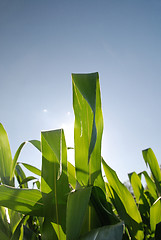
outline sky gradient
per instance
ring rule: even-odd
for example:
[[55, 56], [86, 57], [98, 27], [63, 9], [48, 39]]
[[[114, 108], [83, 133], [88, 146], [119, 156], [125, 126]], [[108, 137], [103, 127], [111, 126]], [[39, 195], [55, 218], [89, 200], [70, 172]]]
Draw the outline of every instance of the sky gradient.
[[[0, 121], [4, 126], [9, 136], [12, 154], [14, 154], [19, 145], [25, 140], [40, 139], [40, 131], [64, 127], [67, 134], [72, 136], [72, 125], [73, 121], [71, 73], [78, 73], [99, 72], [104, 120], [104, 130], [102, 148], [102, 154], [106, 162], [115, 170], [122, 181], [128, 179], [127, 174], [133, 171], [139, 172], [146, 169], [141, 150], [152, 147], [160, 164], [161, 162], [161, 32], [161, 1], [157, 0], [122, 0], [95, 0], [77, 1], [71, 0], [67, 1], [45, 0], [0, 0]], [[41, 167], [41, 157], [32, 146], [27, 145], [22, 152], [20, 160]], [[67, 146], [74, 144], [67, 135]]]

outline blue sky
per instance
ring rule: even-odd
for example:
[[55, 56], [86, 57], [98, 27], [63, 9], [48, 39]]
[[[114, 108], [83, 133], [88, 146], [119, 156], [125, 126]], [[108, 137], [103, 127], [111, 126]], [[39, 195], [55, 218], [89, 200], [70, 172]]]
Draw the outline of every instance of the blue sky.
[[[127, 174], [133, 171], [140, 172], [146, 168], [142, 155], [142, 150], [149, 147], [153, 149], [160, 164], [161, 162], [161, 43], [161, 2], [157, 0], [121, 0], [95, 0], [77, 1], [71, 0], [67, 1], [45, 0], [0, 0], [0, 91], [0, 120], [8, 133], [13, 155], [23, 140], [40, 139], [40, 131], [65, 127], [67, 135], [71, 134], [73, 118], [71, 73], [99, 72], [100, 80], [104, 121], [104, 130], [102, 148], [102, 154], [107, 163], [115, 170], [122, 181], [128, 179]], [[21, 155], [21, 161], [27, 162], [40, 167], [41, 163], [41, 157], [33, 147], [27, 145]], [[67, 144], [71, 145], [72, 141], [67, 139]]]

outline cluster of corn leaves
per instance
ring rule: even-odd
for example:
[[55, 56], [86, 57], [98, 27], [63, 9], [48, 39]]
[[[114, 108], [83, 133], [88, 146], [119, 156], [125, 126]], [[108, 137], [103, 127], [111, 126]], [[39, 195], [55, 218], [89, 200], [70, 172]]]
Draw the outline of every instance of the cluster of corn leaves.
[[[161, 195], [161, 172], [154, 154], [151, 149], [143, 151], [143, 156], [145, 161], [149, 166], [152, 173], [152, 177], [148, 176], [147, 172], [143, 172], [138, 175], [132, 172], [129, 177], [134, 192], [135, 198], [119, 180], [116, 174], [105, 162], [101, 156], [101, 144], [103, 128], [103, 121], [98, 73], [90, 74], [72, 74], [73, 92], [73, 105], [75, 116], [74, 135], [75, 167], [67, 160], [67, 148], [65, 140], [64, 131], [61, 129], [50, 131], [41, 132], [41, 141], [34, 140], [28, 141], [42, 153], [42, 167], [41, 171], [33, 166], [23, 163], [18, 163], [18, 158], [21, 151], [26, 142], [22, 143], [18, 149], [13, 159], [12, 157], [7, 135], [1, 123], [0, 126], [0, 178], [1, 182], [0, 189], [0, 240], [6, 240], [29, 239], [33, 240], [37, 239], [48, 240], [93, 240], [150, 239], [159, 239], [160, 234], [161, 210], [160, 193]], [[30, 176], [26, 177], [21, 167], [21, 164], [39, 177]], [[144, 175], [148, 187], [145, 190], [141, 182], [141, 175]], [[101, 162], [106, 175], [107, 183], [103, 179], [101, 169]], [[28, 182], [32, 180], [36, 188], [28, 189]], [[17, 179], [19, 186], [15, 188], [15, 179]]]

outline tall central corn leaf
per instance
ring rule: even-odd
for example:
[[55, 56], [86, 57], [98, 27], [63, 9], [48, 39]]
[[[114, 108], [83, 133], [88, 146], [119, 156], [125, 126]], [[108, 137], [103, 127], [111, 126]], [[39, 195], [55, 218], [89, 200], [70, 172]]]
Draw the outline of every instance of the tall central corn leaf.
[[99, 81], [99, 77], [98, 73], [93, 73], [89, 74], [72, 74], [73, 92], [73, 105], [75, 116], [74, 134], [75, 150], [75, 160], [76, 174], [78, 182], [82, 185], [94, 185], [99, 186], [104, 190], [104, 184], [101, 173], [101, 143], [103, 128], [103, 119], [101, 105], [100, 90]]
[[[93, 73], [89, 74], [72, 74], [73, 94], [73, 105], [75, 117], [74, 134], [74, 139], [76, 180], [79, 182], [79, 186], [84, 187], [80, 189], [69, 195], [68, 201], [67, 216], [67, 240], [69, 239], [74, 240], [78, 238], [83, 231], [85, 233], [91, 231], [91, 229], [96, 228], [102, 226], [99, 217], [91, 203], [92, 195], [92, 186], [97, 186], [101, 188], [105, 193], [105, 185], [102, 177], [101, 168], [101, 146], [103, 127], [103, 119], [101, 105], [99, 78], [98, 73]], [[71, 206], [75, 214], [71, 214]], [[75, 230], [73, 233], [72, 229], [73, 224]], [[78, 211], [81, 206], [82, 211]], [[79, 198], [79, 202], [75, 200]]]

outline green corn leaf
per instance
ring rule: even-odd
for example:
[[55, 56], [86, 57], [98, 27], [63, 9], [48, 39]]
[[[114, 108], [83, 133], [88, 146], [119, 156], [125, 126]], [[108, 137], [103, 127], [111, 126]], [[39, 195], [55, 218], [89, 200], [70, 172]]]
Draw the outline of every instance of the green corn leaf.
[[[0, 206], [0, 218], [1, 219], [0, 222], [3, 222], [4, 224], [6, 224], [6, 227], [10, 226], [8, 225], [7, 214], [6, 214], [6, 209], [4, 207]], [[7, 223], [7, 224], [6, 223]]]
[[13, 186], [13, 182], [10, 178], [12, 171], [12, 157], [9, 142], [7, 134], [2, 124], [0, 122], [0, 167], [0, 177], [3, 184], [9, 185]]
[[144, 223], [146, 222], [148, 228], [149, 226], [150, 228], [149, 216], [150, 206], [148, 202], [147, 198], [145, 194], [143, 185], [142, 185], [140, 177], [135, 173], [137, 172], [132, 172], [134, 173], [129, 174], [129, 179], [131, 184], [133, 188], [134, 193], [138, 207], [140, 213]]
[[6, 212], [4, 207], [0, 207], [0, 239], [5, 240], [9, 240], [11, 236], [12, 233], [8, 222], [7, 219]]
[[27, 142], [23, 142], [19, 147], [18, 150], [17, 150], [12, 163], [12, 167], [11, 171], [10, 180], [13, 178], [15, 169], [17, 162], [18, 158], [23, 147], [26, 143]]
[[15, 168], [15, 174], [18, 181], [18, 182], [21, 186], [21, 188], [28, 188], [28, 186], [27, 182], [21, 185], [21, 182], [25, 179], [26, 179], [26, 176], [24, 172], [19, 164], [17, 164]]
[[[57, 191], [56, 186], [58, 182], [65, 173], [66, 178], [66, 182], [64, 182], [64, 186], [68, 185], [67, 172], [67, 152], [64, 134], [64, 132], [61, 128], [60, 130], [49, 131], [43, 132], [41, 133], [42, 143], [42, 184], [41, 188], [43, 193], [48, 193], [52, 191]], [[47, 169], [48, 171], [45, 170]]]
[[128, 227], [130, 233], [134, 238], [139, 239], [139, 240], [144, 239], [144, 235], [142, 227], [142, 220], [140, 214], [133, 198], [131, 194], [128, 190], [120, 181], [117, 176], [116, 172], [108, 166], [104, 160], [102, 159], [103, 166], [105, 173], [107, 179], [110, 186], [111, 195], [113, 199], [112, 200], [117, 211], [122, 220], [124, 220], [125, 223]]
[[23, 224], [26, 218], [29, 218], [25, 216], [20, 220], [20, 221], [17, 226], [11, 238], [11, 240], [15, 240], [20, 239], [18, 240], [23, 240]]
[[12, 232], [12, 234], [15, 230], [18, 224], [22, 218], [22, 214], [16, 211], [11, 210], [13, 209], [8, 209], [8, 214], [10, 221], [10, 228]]
[[30, 181], [37, 179], [38, 178], [32, 177], [34, 176], [31, 176], [27, 177], [21, 181], [20, 185], [22, 185]]
[[161, 195], [161, 173], [159, 165], [155, 155], [151, 148], [148, 149], [142, 151], [143, 155], [143, 156], [145, 163], [149, 165], [152, 175], [156, 185], [156, 187], [158, 191], [159, 195]]
[[[11, 172], [10, 179], [10, 181], [13, 177], [14, 173], [18, 158], [22, 149], [27, 142], [23, 142], [19, 147], [18, 150], [17, 150], [13, 160]], [[40, 151], [41, 151], [41, 145], [40, 141], [36, 140], [29, 140], [31, 141], [27, 141], [29, 142], [33, 145]], [[31, 171], [32, 169], [32, 172], [40, 176], [41, 175], [41, 171], [38, 169], [32, 166], [27, 164], [26, 165], [28, 165], [29, 170]], [[25, 164], [23, 165], [25, 166]]]
[[[42, 194], [45, 207], [44, 209], [44, 213], [48, 220], [57, 224], [57, 229], [55, 229], [55, 232], [60, 232], [59, 226], [61, 226], [64, 232], [66, 231], [66, 212], [67, 198], [69, 191], [69, 185], [67, 173], [67, 151], [65, 139], [64, 132], [61, 128], [60, 130], [49, 131], [41, 133], [42, 153], [42, 167], [41, 188]], [[60, 239], [59, 235], [57, 239]]]
[[156, 225], [161, 222], [161, 197], [159, 197], [154, 203], [151, 207], [150, 210], [150, 219], [151, 231], [154, 233], [156, 229]]
[[153, 198], [155, 200], [158, 198], [157, 193], [157, 191], [156, 186], [154, 182], [150, 177], [146, 171], [141, 172], [139, 175], [142, 175], [143, 174], [145, 178], [146, 183], [150, 194]]
[[88, 207], [85, 214], [82, 228], [81, 232], [81, 236], [86, 233], [92, 230], [103, 226], [108, 225], [114, 224], [120, 222], [120, 221], [114, 214], [112, 210], [112, 206], [108, 201], [107, 203], [106, 198], [102, 189], [96, 186], [93, 186], [92, 189], [90, 200]]
[[72, 188], [75, 189], [76, 189], [76, 177], [75, 173], [76, 175], [75, 171], [75, 167], [68, 161], [67, 166], [68, 164], [68, 176], [69, 184], [71, 184]]
[[41, 239], [44, 240], [66, 240], [66, 236], [63, 230], [61, 225], [57, 225], [56, 223], [50, 221], [46, 218], [45, 218], [42, 229]]
[[41, 170], [40, 170], [37, 168], [29, 164], [24, 163], [20, 162], [18, 163], [21, 164], [27, 169], [33, 173], [39, 176], [41, 176]]
[[20, 212], [24, 214], [34, 215], [39, 216], [43, 216], [43, 208], [42, 195], [40, 191], [35, 189], [19, 189], [3, 185], [0, 185], [0, 206], [3, 206], [13, 210], [16, 211]]
[[19, 222], [11, 238], [11, 240], [30, 240], [28, 239], [33, 240], [38, 240], [38, 238], [34, 232], [28, 228], [27, 229], [26, 223], [29, 218], [29, 216], [23, 216]]
[[[91, 231], [91, 229], [97, 228], [102, 226], [105, 225], [113, 223], [118, 223], [119, 221], [112, 211], [111, 205], [108, 204], [105, 197], [104, 193], [101, 188], [95, 186], [93, 187], [86, 187], [75, 191], [69, 194], [68, 198], [67, 211], [67, 240], [70, 239], [72, 240], [77, 239], [84, 233]], [[72, 231], [73, 227], [76, 230]]]
[[121, 222], [120, 221], [113, 212], [112, 206], [111, 204], [107, 199], [104, 193], [101, 188], [100, 188], [96, 186], [92, 188], [92, 191], [90, 200], [93, 206], [94, 207], [97, 214], [97, 219], [98, 217], [102, 226], [106, 225], [110, 225], [115, 224], [119, 222]]
[[41, 142], [38, 140], [31, 140], [27, 142], [31, 143], [34, 147], [35, 146], [41, 153]]
[[[55, 231], [58, 239], [65, 240], [66, 240], [66, 235], [63, 230], [61, 225], [57, 226], [57, 224], [52, 222], [51, 223], [51, 224]], [[49, 235], [49, 239], [52, 239], [50, 237]]]
[[[67, 210], [67, 235], [67, 240], [73, 240], [78, 239], [78, 238], [80, 235], [82, 227], [83, 222], [85, 215], [89, 202], [91, 194], [92, 188], [93, 187], [88, 187], [81, 189], [77, 190], [74, 192], [70, 193], [68, 197]], [[74, 228], [74, 232], [73, 230]]]
[[124, 227], [123, 223], [119, 223], [115, 225], [106, 226], [96, 229], [93, 230], [84, 236], [79, 239], [82, 240], [122, 240], [123, 233]]
[[42, 226], [41, 237], [42, 240], [48, 240], [52, 239], [54, 240], [58, 240], [57, 234], [56, 233], [52, 225], [51, 221], [46, 218], [45, 218]]
[[93, 73], [89, 74], [72, 74], [73, 92], [73, 105], [75, 116], [74, 134], [75, 148], [75, 160], [76, 174], [78, 182], [82, 185], [87, 185], [94, 184], [100, 187], [105, 190], [104, 182], [103, 181], [101, 171], [101, 144], [103, 128], [103, 119], [101, 105], [100, 89], [99, 82], [99, 78], [98, 73]]
[[39, 189], [40, 191], [40, 181], [39, 180], [34, 182], [33, 183], [33, 189], [35, 184], [36, 184], [38, 190]]

